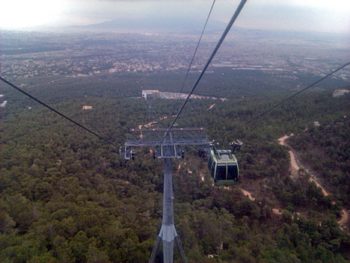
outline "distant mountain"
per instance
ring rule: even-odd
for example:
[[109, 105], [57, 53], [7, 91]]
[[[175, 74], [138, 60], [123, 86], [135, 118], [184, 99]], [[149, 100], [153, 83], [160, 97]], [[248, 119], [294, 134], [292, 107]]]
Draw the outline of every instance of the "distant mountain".
[[[83, 26], [80, 26], [79, 29], [87, 30], [100, 31], [131, 31], [138, 32], [142, 31], [153, 32], [172, 32], [191, 33], [200, 31], [202, 29], [204, 21], [201, 19], [196, 18], [176, 19], [164, 19], [160, 18], [150, 19], [141, 19], [133, 18], [128, 20], [122, 19], [118, 19], [107, 21], [100, 23]], [[207, 32], [214, 31], [222, 30], [226, 24], [222, 22], [216, 21], [211, 21], [207, 27]]]
[[[193, 17], [183, 17], [183, 19], [169, 19], [159, 17], [155, 18], [143, 18], [116, 19], [99, 23], [82, 26], [72, 27], [69, 29], [76, 31], [84, 31], [111, 32], [146, 33], [158, 33], [197, 34], [201, 31], [204, 23], [203, 18]], [[290, 41], [301, 40], [314, 43], [322, 44], [328, 44], [336, 42], [347, 48], [349, 39], [343, 35], [327, 33], [313, 32], [280, 31], [243, 28], [235, 26], [234, 30], [237, 34], [245, 39], [253, 40], [255, 39], [262, 40], [281, 39]], [[217, 33], [221, 33], [228, 23], [211, 19], [206, 30], [206, 34]]]

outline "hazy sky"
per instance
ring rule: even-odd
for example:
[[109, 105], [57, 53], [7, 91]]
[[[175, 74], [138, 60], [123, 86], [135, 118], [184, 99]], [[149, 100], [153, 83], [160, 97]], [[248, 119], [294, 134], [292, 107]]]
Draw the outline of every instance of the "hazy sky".
[[[190, 23], [193, 19], [204, 19], [213, 0], [0, 0], [0, 28], [10, 29], [31, 28], [41, 26], [60, 26], [83, 25], [101, 22], [116, 19], [127, 21], [131, 19], [144, 20], [158, 20], [167, 19], [172, 20], [181, 19]], [[237, 22], [237, 26], [259, 29], [302, 31], [334, 32], [350, 34], [350, 0], [248, 0], [246, 6]], [[226, 22], [239, 2], [238, 0], [217, 0], [212, 19], [219, 21]]]

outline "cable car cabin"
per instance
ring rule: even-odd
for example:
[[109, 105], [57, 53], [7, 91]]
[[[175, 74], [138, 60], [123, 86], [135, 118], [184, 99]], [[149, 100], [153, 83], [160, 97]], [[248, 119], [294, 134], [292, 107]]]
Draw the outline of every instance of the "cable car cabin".
[[239, 169], [237, 160], [235, 156], [231, 150], [222, 150], [210, 149], [210, 155], [208, 163], [208, 167], [216, 185], [231, 185], [237, 182], [239, 177]]

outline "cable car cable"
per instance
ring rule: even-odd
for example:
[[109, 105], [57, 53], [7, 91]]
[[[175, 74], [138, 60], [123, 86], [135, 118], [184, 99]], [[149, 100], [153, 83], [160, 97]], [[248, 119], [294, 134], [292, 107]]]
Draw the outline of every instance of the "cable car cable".
[[289, 100], [290, 100], [309, 89], [313, 88], [314, 87], [318, 84], [325, 80], [339, 71], [345, 68], [350, 65], [350, 62], [347, 62], [347, 63], [337, 68], [326, 75], [299, 91], [283, 99], [279, 102], [274, 105], [265, 111], [264, 111], [251, 119], [247, 123], [247, 125], [251, 124], [251, 123], [256, 121], [264, 116], [269, 113], [270, 113], [282, 105]]
[[201, 72], [201, 73], [198, 78], [194, 84], [185, 101], [182, 105], [177, 114], [175, 118], [165, 133], [163, 139], [165, 139], [168, 134], [173, 127], [176, 122], [179, 118], [190, 98], [194, 92], [203, 76], [212, 61], [216, 54], [226, 37], [234, 23], [240, 14], [243, 8], [247, 1], [248, 0], [241, 0], [241, 1], [231, 19], [219, 40], [208, 60]]
[[19, 92], [23, 94], [53, 112], [60, 116], [68, 121], [84, 130], [89, 133], [93, 135], [104, 142], [113, 146], [118, 147], [117, 145], [113, 143], [110, 139], [108, 139], [94, 131], [81, 124], [67, 116], [51, 106], [37, 98], [20, 88], [16, 85], [11, 82], [0, 76], [0, 80]]
[[216, 0], [213, 0], [213, 2], [210, 9], [208, 14], [203, 28], [196, 46], [195, 50], [188, 67], [186, 73], [185, 77], [183, 81], [182, 86], [180, 90], [180, 93], [182, 93], [185, 87], [185, 85], [187, 81], [189, 74], [189, 73], [191, 69], [195, 58], [200, 45], [202, 39], [207, 26], [209, 20], [215, 4], [216, 2]]

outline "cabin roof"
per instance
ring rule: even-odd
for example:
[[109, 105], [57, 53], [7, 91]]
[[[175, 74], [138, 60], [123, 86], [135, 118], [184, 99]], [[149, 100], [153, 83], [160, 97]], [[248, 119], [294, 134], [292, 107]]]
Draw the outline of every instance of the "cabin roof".
[[217, 162], [217, 164], [237, 164], [237, 160], [234, 154], [229, 150], [215, 150], [217, 151], [211, 150], [211, 154], [215, 162]]

